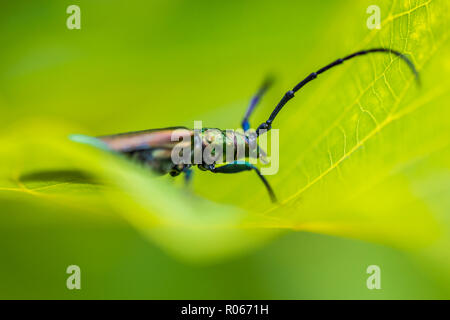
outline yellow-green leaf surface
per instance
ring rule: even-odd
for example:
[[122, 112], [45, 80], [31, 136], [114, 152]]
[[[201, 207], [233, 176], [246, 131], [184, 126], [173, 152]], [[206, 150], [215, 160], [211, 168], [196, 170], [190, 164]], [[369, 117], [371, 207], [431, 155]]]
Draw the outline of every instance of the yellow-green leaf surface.
[[[2, 20], [3, 36], [15, 46], [3, 53], [0, 104], [2, 113], [0, 186], [1, 228], [26, 232], [37, 226], [98, 226], [97, 238], [102, 238], [102, 229], [111, 226], [121, 237], [132, 229], [171, 256], [194, 264], [224, 261], [262, 247], [287, 232], [310, 232], [360, 240], [381, 244], [414, 253], [422, 265], [450, 280], [450, 240], [450, 98], [448, 24], [448, 4], [446, 0], [379, 1], [382, 17], [380, 29], [368, 30], [366, 25], [368, 1], [313, 4], [295, 4], [292, 10], [269, 2], [230, 4], [136, 2], [131, 10], [117, 3], [102, 9], [96, 4], [82, 1], [83, 27], [77, 31], [64, 30], [56, 13], [65, 9], [58, 3], [39, 9], [48, 19], [36, 40], [30, 30], [16, 23], [17, 18], [38, 25], [43, 24], [31, 8], [10, 7], [10, 18]], [[202, 120], [205, 127], [237, 128], [245, 109], [247, 101], [267, 72], [277, 73], [278, 82], [266, 97], [251, 120], [254, 127], [264, 121], [283, 93], [311, 72], [338, 58], [358, 50], [373, 47], [388, 47], [404, 52], [411, 58], [420, 73], [422, 85], [418, 86], [406, 64], [394, 56], [378, 54], [359, 57], [320, 76], [304, 88], [285, 106], [272, 127], [280, 130], [280, 171], [275, 175], [267, 177], [280, 199], [280, 204], [271, 204], [263, 187], [251, 172], [234, 175], [218, 175], [196, 170], [191, 188], [184, 188], [182, 178], [156, 177], [146, 169], [108, 152], [69, 141], [68, 135], [74, 133], [96, 135], [175, 125], [193, 126], [193, 120]], [[105, 239], [113, 239], [115, 235], [109, 231], [104, 233]], [[113, 252], [104, 258], [115, 262]]]

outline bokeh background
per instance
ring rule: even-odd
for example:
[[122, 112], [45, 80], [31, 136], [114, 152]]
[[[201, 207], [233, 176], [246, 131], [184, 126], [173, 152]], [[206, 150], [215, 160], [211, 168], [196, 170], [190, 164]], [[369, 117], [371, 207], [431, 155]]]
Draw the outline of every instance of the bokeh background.
[[[449, 84], [448, 5], [445, 0], [351, 1], [74, 1], [3, 1], [0, 19], [0, 138], [1, 143], [0, 228], [0, 298], [129, 299], [443, 299], [450, 298], [450, 219]], [[267, 74], [275, 74], [277, 81], [251, 120], [254, 126], [265, 120], [282, 94], [309, 73], [353, 51], [376, 46], [390, 47], [406, 52], [419, 67], [424, 85], [418, 89], [408, 68], [389, 56], [359, 58], [312, 82], [278, 117], [276, 127], [280, 129], [280, 173], [269, 178], [281, 200], [281, 206], [272, 206], [258, 180], [249, 173], [227, 177], [196, 171], [191, 192], [184, 190], [181, 179], [151, 178], [145, 170], [86, 146], [78, 146], [68, 141], [68, 133], [97, 135], [177, 125], [192, 127], [194, 120], [202, 120], [205, 126], [237, 129], [249, 100]], [[81, 266], [82, 290], [66, 289], [66, 267], [72, 264]], [[68, 30], [66, 8], [73, 3], [81, 7], [81, 30]], [[382, 23], [380, 30], [369, 30], [366, 25], [368, 5], [380, 6]], [[367, 290], [367, 266], [378, 265], [381, 269], [381, 290]]]

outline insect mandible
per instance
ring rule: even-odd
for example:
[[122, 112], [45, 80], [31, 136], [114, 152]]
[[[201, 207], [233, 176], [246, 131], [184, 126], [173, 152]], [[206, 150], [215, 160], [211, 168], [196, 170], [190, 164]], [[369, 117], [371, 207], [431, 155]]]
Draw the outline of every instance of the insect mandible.
[[[182, 130], [193, 138], [190, 143], [194, 144], [194, 131], [184, 127], [171, 127], [167, 128], [154, 129], [132, 132], [96, 137], [109, 150], [123, 154], [149, 166], [155, 172], [159, 174], [169, 174], [174, 177], [184, 172], [186, 181], [190, 181], [193, 165], [202, 170], [217, 173], [237, 173], [247, 171], [254, 171], [263, 183], [273, 203], [277, 201], [275, 194], [267, 180], [256, 166], [242, 159], [242, 155], [235, 154], [231, 162], [227, 162], [217, 167], [215, 162], [209, 163], [203, 162], [195, 164], [189, 163], [174, 163], [171, 156], [174, 147], [179, 141], [173, 141], [172, 136], [175, 130]], [[359, 51], [339, 59], [310, 74], [296, 85], [292, 90], [287, 91], [278, 103], [266, 121], [259, 125], [256, 131], [256, 139], [261, 132], [266, 132], [271, 129], [274, 120], [286, 103], [293, 98], [296, 92], [319, 75], [332, 68], [355, 57], [378, 52], [392, 54], [403, 60], [409, 67], [419, 83], [418, 73], [412, 61], [403, 54], [396, 50], [384, 48], [375, 48]], [[252, 98], [242, 121], [242, 128], [245, 134], [250, 128], [249, 119], [258, 103], [271, 85], [272, 80], [266, 80]], [[216, 129], [222, 137], [221, 141], [233, 145], [237, 150], [237, 136], [244, 142], [247, 152], [251, 143], [248, 135], [236, 133], [231, 135], [225, 130]], [[202, 150], [213, 143], [212, 138], [208, 133], [208, 128], [204, 128], [197, 136]], [[78, 142], [92, 144], [92, 137], [81, 135], [71, 135], [71, 139]], [[264, 152], [256, 152], [256, 158], [264, 157]], [[193, 153], [196, 148], [191, 148]]]

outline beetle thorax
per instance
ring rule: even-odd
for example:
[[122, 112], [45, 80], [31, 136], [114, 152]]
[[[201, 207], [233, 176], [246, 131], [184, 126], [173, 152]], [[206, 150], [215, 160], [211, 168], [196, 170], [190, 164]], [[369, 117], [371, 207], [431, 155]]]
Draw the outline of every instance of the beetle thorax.
[[258, 158], [258, 147], [256, 141], [256, 136], [253, 141], [241, 131], [229, 130], [222, 130], [215, 128], [203, 128], [196, 141], [201, 141], [202, 155], [202, 164], [206, 167], [217, 162], [221, 159], [221, 162], [230, 162], [242, 159], [247, 157]]

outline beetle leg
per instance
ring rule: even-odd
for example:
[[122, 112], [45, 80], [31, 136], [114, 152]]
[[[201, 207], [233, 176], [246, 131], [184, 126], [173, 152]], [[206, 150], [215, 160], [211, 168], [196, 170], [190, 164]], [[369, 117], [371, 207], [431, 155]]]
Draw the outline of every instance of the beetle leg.
[[249, 106], [242, 121], [242, 127], [245, 133], [250, 127], [249, 118], [251, 115], [254, 109], [264, 94], [270, 87], [273, 82], [273, 78], [269, 77], [268, 76], [257, 92], [252, 98], [250, 102]]
[[259, 169], [253, 165], [245, 161], [235, 161], [228, 164], [218, 167], [209, 170], [214, 173], [238, 173], [240, 172], [254, 170], [258, 176], [264, 184], [268, 192], [272, 202], [277, 202], [277, 199], [271, 187], [265, 177], [261, 173]]
[[184, 176], [186, 186], [189, 186], [191, 181], [192, 181], [192, 178], [193, 170], [190, 168], [185, 167], [182, 171], [183, 171], [185, 175]]

